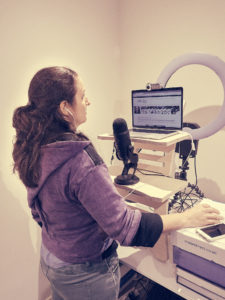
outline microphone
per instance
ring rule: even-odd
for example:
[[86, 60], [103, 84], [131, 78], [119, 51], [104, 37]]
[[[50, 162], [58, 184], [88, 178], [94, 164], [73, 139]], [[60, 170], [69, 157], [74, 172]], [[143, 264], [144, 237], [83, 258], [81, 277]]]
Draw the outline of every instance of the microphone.
[[124, 119], [120, 118], [117, 119], [113, 121], [113, 130], [115, 142], [116, 153], [117, 157], [119, 160], [123, 160], [123, 162], [127, 162], [129, 158], [129, 151], [132, 150], [133, 147], [132, 147], [129, 133], [126, 121]]
[[[140, 180], [139, 179], [138, 177], [134, 175], [137, 168], [138, 158], [138, 154], [134, 153], [134, 148], [131, 143], [129, 132], [126, 121], [121, 118], [117, 118], [119, 119], [114, 120], [113, 125], [114, 143], [116, 150], [116, 155], [118, 159], [123, 161], [124, 165], [124, 168], [121, 175], [118, 176], [114, 179], [115, 183], [122, 185], [131, 185], [136, 183]], [[128, 174], [130, 168], [134, 168], [134, 170], [133, 174]]]

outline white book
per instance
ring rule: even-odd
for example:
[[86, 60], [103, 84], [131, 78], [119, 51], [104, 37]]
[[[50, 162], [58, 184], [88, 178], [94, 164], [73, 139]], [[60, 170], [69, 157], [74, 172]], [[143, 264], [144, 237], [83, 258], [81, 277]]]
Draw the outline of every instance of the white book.
[[[187, 228], [174, 231], [170, 234], [171, 244], [176, 246], [184, 250], [192, 253], [214, 262], [223, 266], [225, 266], [225, 238], [220, 239], [212, 242], [209, 242], [197, 233], [196, 232], [196, 228]], [[205, 199], [201, 202], [207, 203], [212, 206], [220, 210], [221, 214], [225, 217], [225, 203], [221, 203], [213, 201], [209, 199]]]
[[178, 267], [177, 268], [177, 282], [195, 291], [200, 294], [209, 298], [209, 299], [220, 300], [224, 300], [225, 298], [225, 289], [208, 281], [197, 276], [193, 274]]

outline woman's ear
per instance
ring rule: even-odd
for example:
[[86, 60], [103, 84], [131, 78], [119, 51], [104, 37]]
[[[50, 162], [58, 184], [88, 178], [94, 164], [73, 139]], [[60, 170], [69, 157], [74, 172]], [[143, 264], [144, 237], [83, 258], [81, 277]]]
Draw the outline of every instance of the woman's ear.
[[61, 101], [61, 102], [59, 106], [60, 112], [63, 114], [61, 115], [68, 116], [69, 112], [68, 114], [68, 110], [66, 106], [68, 105], [68, 102], [65, 100]]

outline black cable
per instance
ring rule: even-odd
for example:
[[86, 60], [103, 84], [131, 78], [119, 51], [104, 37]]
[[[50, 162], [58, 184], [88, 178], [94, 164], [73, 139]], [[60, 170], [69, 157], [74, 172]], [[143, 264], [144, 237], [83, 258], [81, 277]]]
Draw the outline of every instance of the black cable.
[[[137, 172], [138, 170], [141, 174], [149, 176], [160, 176], [169, 177], [171, 176], [167, 176], [162, 174], [158, 172], [150, 171], [138, 168], [137, 167]], [[150, 173], [145, 173], [142, 171], [148, 172]]]
[[[158, 172], [150, 171], [138, 168], [137, 167], [137, 172], [138, 170], [141, 174], [149, 176], [149, 175], [152, 176], [150, 175], [159, 176], [164, 176], [164, 175]], [[140, 153], [142, 150], [142, 148], [138, 148], [140, 149], [137, 149], [137, 153]], [[145, 171], [146, 172], [146, 171], [150, 173], [144, 173], [143, 171]]]
[[[183, 192], [179, 192], [174, 195], [173, 200], [172, 198], [169, 204], [169, 210], [174, 209], [178, 212], [181, 212], [185, 210], [186, 209], [193, 207], [195, 203], [199, 201], [203, 196], [203, 194], [197, 190], [197, 191], [196, 190], [197, 187], [194, 185], [189, 184], [188, 187], [192, 189], [188, 192], [187, 191], [187, 187]], [[194, 192], [195, 191], [196, 191], [196, 193]]]
[[195, 185], [197, 186], [197, 180], [198, 182], [197, 177], [197, 173], [196, 160], [196, 156], [195, 154], [194, 161], [194, 167], [195, 171], [196, 183]]
[[113, 146], [113, 147], [111, 159], [111, 164], [112, 166], [112, 162], [114, 158], [114, 154], [116, 150], [115, 143], [114, 141]]
[[192, 192], [195, 188], [195, 186], [192, 186], [190, 191], [186, 194], [184, 195], [186, 196], [184, 200], [183, 201], [184, 204], [187, 198]]
[[[204, 195], [199, 189], [197, 185], [198, 181], [197, 170], [197, 164], [196, 151], [192, 157], [194, 157], [194, 164], [195, 180], [195, 184], [191, 185], [189, 182], [188, 187], [188, 188], [192, 188], [188, 192], [186, 187], [183, 192], [179, 192], [174, 195], [169, 204], [169, 209], [173, 208], [177, 210], [177, 212], [180, 212], [186, 209], [194, 206], [194, 204], [204, 197]], [[180, 156], [180, 146], [179, 148], [179, 158]], [[181, 169], [184, 165], [183, 163]], [[185, 163], [188, 160], [186, 159]]]

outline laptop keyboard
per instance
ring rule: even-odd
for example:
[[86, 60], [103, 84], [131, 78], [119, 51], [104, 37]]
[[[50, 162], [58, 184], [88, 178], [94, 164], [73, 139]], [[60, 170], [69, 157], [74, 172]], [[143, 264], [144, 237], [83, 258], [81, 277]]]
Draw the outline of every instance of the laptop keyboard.
[[152, 133], [167, 134], [169, 134], [175, 132], [175, 130], [171, 130], [155, 129], [150, 129], [152, 130], [146, 129], [131, 129], [135, 132], [139, 132]]

